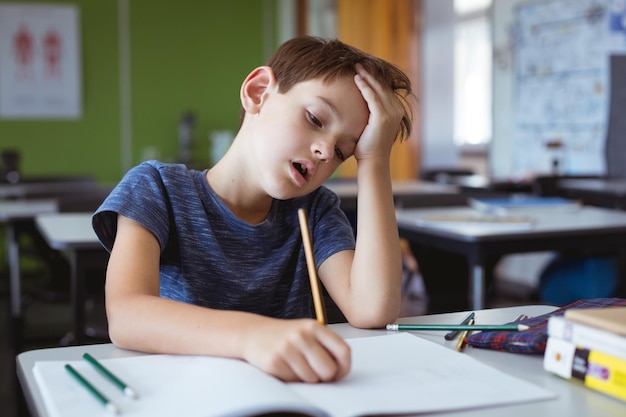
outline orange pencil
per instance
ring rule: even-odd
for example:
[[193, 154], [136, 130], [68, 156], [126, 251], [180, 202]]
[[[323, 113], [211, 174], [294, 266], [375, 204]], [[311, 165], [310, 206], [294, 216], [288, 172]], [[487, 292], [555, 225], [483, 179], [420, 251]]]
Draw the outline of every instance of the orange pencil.
[[306, 260], [316, 316], [318, 322], [324, 326], [326, 323], [326, 318], [323, 301], [317, 274], [313, 251], [312, 240], [308, 224], [308, 216], [306, 210], [300, 207], [298, 214], [305, 253]]

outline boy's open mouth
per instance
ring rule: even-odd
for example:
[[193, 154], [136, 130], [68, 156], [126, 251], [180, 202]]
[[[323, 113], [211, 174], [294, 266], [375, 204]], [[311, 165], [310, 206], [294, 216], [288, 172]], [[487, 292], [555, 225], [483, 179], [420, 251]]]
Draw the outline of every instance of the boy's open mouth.
[[296, 169], [302, 176], [306, 178], [306, 175], [308, 171], [306, 167], [302, 164], [297, 162], [294, 162], [293, 165]]

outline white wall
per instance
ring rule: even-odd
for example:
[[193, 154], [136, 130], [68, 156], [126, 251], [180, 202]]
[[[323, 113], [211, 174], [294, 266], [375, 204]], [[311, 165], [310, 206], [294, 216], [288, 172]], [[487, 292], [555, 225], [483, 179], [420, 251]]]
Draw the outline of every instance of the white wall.
[[513, 165], [513, 136], [515, 124], [513, 105], [514, 96], [513, 69], [513, 57], [511, 33], [511, 25], [513, 21], [515, 8], [520, 4], [529, 0], [515, 0], [499, 1], [492, 2], [492, 35], [494, 47], [493, 88], [493, 135], [489, 151], [489, 167], [490, 173], [493, 178], [503, 179], [508, 177], [511, 173]]
[[[454, 100], [454, 28], [455, 18], [453, 0], [423, 0], [424, 19], [423, 24], [423, 89], [420, 96], [420, 102], [423, 110], [422, 131], [422, 168], [463, 165], [463, 161], [454, 143]], [[494, 48], [493, 85], [493, 137], [489, 146], [488, 173], [492, 178], [505, 179], [510, 175], [513, 162], [513, 152], [512, 147], [515, 122], [513, 109], [513, 59], [512, 55], [510, 27], [515, 9], [518, 5], [530, 0], [497, 0], [492, 2], [492, 32]]]
[[458, 163], [458, 151], [454, 143], [454, 32], [455, 14], [452, 0], [423, 0], [422, 88], [419, 100], [422, 111], [422, 117], [421, 169], [444, 167], [456, 167]]

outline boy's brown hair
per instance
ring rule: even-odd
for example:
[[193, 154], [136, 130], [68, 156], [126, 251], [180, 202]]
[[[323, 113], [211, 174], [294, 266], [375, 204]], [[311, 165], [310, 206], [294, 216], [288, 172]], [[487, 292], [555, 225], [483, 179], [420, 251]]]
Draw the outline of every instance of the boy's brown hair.
[[394, 65], [335, 39], [326, 39], [309, 36], [304, 36], [291, 39], [282, 44], [268, 60], [266, 64], [272, 69], [276, 78], [280, 93], [286, 93], [297, 83], [317, 79], [328, 82], [344, 76], [352, 78], [356, 73], [355, 64], [360, 64], [382, 84], [391, 88], [403, 106], [404, 112], [399, 131], [401, 140], [407, 138], [411, 132], [412, 124], [412, 116], [408, 99], [412, 94], [410, 79], [405, 73]]

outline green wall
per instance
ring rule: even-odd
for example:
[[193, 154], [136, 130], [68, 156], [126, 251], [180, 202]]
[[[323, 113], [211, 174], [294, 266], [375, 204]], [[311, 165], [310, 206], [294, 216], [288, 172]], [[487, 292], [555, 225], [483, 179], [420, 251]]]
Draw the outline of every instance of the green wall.
[[[178, 122], [183, 111], [192, 110], [197, 117], [194, 133], [193, 159], [201, 166], [207, 166], [209, 159], [209, 131], [220, 129], [236, 129], [238, 125], [239, 101], [239, 87], [247, 73], [264, 62], [263, 39], [263, 15], [267, 2], [251, 0], [208, 1], [204, 0], [127, 0], [129, 17], [130, 79], [132, 157], [131, 166], [139, 163], [147, 148], [154, 149], [160, 160], [173, 161], [177, 156]], [[18, 149], [21, 154], [21, 171], [24, 176], [63, 174], [91, 174], [103, 182], [117, 182], [126, 170], [122, 159], [120, 101], [120, 65], [119, 28], [125, 24], [118, 17], [118, 4], [125, 4], [114, 0], [66, 0], [61, 3], [77, 4], [80, 10], [83, 84], [83, 116], [78, 120], [0, 120], [0, 148]], [[53, 1], [37, 0], [38, 3], [58, 3]]]

